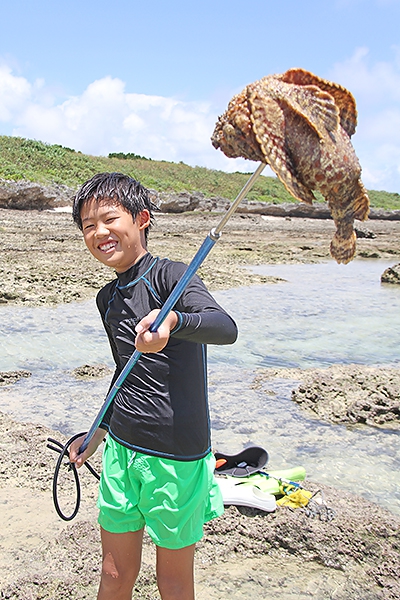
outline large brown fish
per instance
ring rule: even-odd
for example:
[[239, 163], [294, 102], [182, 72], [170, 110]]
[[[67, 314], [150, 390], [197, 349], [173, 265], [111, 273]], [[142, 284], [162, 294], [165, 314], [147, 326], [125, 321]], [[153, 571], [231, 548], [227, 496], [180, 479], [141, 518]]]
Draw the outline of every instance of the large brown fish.
[[211, 139], [214, 147], [220, 148], [227, 157], [241, 157], [269, 164], [290, 193], [297, 199], [311, 204], [314, 199], [313, 189], [319, 191], [327, 201], [337, 229], [330, 245], [331, 256], [339, 263], [347, 263], [355, 256], [356, 236], [354, 229], [354, 219], [365, 220], [369, 212], [369, 198], [360, 178], [361, 168], [350, 139], [356, 128], [357, 114], [355, 101], [351, 93], [340, 85], [330, 82], [302, 69], [291, 69], [283, 74], [268, 76], [249, 85], [231, 100], [225, 113], [219, 118]]

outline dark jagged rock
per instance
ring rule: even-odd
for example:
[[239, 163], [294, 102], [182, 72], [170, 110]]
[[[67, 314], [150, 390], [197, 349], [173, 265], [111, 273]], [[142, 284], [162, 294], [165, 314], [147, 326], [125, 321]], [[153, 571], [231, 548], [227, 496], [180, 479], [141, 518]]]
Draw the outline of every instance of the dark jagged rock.
[[[35, 210], [55, 209], [61, 207], [71, 207], [75, 191], [71, 188], [63, 185], [52, 185], [46, 186], [27, 181], [12, 181], [0, 179], [0, 208], [6, 208], [24, 210]], [[233, 199], [228, 199], [217, 196], [207, 198], [203, 193], [195, 191], [186, 191], [169, 193], [150, 190], [151, 199], [161, 212], [175, 214], [194, 211], [203, 212], [222, 212], [228, 209]], [[321, 202], [311, 205], [296, 202], [277, 204], [253, 201], [244, 199], [237, 209], [237, 213], [284, 217], [322, 219], [331, 219], [330, 211], [327, 203]], [[371, 208], [368, 219], [387, 220], [400, 220], [400, 210], [391, 211]], [[358, 228], [357, 237], [371, 237], [365, 229]]]
[[87, 379], [100, 378], [110, 374], [112, 371], [110, 368], [103, 364], [91, 365], [86, 364], [81, 366], [74, 369], [71, 373], [76, 379]]
[[6, 371], [0, 372], [0, 386], [10, 385], [20, 380], [20, 379], [29, 377], [33, 374], [29, 371], [25, 370], [18, 370], [16, 371]]
[[194, 211], [219, 211], [226, 210], [229, 206], [229, 201], [221, 198], [207, 198], [200, 192], [188, 192], [184, 191], [179, 193], [164, 193], [158, 194], [156, 203], [161, 211], [167, 213], [180, 213]]
[[73, 190], [63, 185], [43, 186], [37, 183], [28, 181], [11, 181], [0, 179], [0, 207], [21, 210], [38, 210], [53, 209], [59, 207], [72, 205]]
[[373, 232], [364, 227], [356, 226], [354, 228], [356, 235], [357, 238], [374, 239], [376, 238], [376, 234]]
[[384, 283], [395, 284], [400, 285], [400, 262], [392, 267], [387, 268], [383, 273], [381, 277], [381, 282]]

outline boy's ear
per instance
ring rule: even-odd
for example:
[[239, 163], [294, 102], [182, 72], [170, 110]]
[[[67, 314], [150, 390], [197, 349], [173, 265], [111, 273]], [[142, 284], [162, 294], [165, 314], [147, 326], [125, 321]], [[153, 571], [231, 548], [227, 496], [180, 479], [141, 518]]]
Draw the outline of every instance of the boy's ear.
[[146, 229], [150, 224], [150, 214], [148, 210], [144, 209], [139, 213], [137, 217], [138, 221], [139, 229]]

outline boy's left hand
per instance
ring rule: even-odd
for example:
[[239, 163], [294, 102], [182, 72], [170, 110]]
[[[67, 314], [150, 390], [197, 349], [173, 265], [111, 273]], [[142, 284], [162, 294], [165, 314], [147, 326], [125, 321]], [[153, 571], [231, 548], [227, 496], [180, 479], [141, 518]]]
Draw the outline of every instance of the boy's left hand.
[[173, 330], [177, 324], [178, 318], [175, 312], [171, 311], [160, 326], [156, 332], [150, 332], [149, 330], [161, 310], [156, 309], [152, 311], [138, 323], [135, 329], [137, 334], [135, 342], [135, 346], [138, 351], [142, 353], [153, 353], [161, 351], [165, 347], [169, 340], [171, 330]]

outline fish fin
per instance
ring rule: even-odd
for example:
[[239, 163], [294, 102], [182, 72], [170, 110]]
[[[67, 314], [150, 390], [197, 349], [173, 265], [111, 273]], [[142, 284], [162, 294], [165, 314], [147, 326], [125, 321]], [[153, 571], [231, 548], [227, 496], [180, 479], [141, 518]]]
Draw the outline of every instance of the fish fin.
[[315, 86], [328, 93], [332, 96], [339, 111], [340, 117], [340, 123], [343, 128], [350, 137], [354, 134], [357, 124], [357, 112], [355, 99], [351, 93], [343, 86], [319, 77], [308, 71], [298, 68], [293, 68], [278, 76], [282, 81], [302, 86]]
[[315, 198], [311, 191], [298, 179], [291, 159], [286, 149], [285, 138], [285, 125], [283, 112], [278, 103], [265, 92], [262, 88], [262, 86], [248, 86], [248, 103], [250, 107], [250, 117], [255, 135], [265, 158], [265, 162], [269, 164], [286, 188], [290, 194], [299, 200], [311, 204]]

